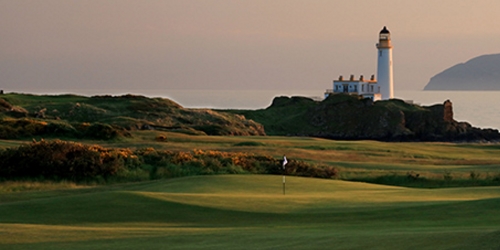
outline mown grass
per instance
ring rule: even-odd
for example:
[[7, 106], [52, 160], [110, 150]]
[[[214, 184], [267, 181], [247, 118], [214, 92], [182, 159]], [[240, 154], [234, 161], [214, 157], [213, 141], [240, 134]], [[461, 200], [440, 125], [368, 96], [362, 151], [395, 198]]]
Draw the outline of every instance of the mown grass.
[[[339, 180], [332, 180], [286, 177], [286, 195], [282, 194], [282, 176], [238, 175], [200, 176], [105, 186], [75, 186], [71, 183], [48, 183], [44, 186], [27, 183], [0, 182], [0, 226], [0, 249], [207, 249], [498, 249], [500, 233], [500, 186], [475, 187], [500, 177], [500, 149], [497, 144], [410, 143], [387, 143], [371, 141], [338, 141], [297, 137], [246, 137], [196, 136], [179, 133], [148, 131], [133, 132], [133, 137], [118, 141], [83, 141], [105, 147], [138, 149], [150, 147], [160, 150], [189, 151], [195, 149], [228, 152], [242, 152], [272, 156], [280, 160], [285, 153], [288, 159], [328, 165], [339, 169]], [[0, 147], [8, 147], [20, 141], [0, 141]], [[387, 178], [381, 182], [394, 186], [369, 184], [365, 182], [377, 182], [378, 178]], [[444, 182], [456, 188], [435, 188]], [[154, 139], [161, 134], [167, 139], [161, 142]], [[363, 182], [348, 182], [342, 180], [355, 180]], [[397, 187], [402, 186], [414, 186], [419, 188]], [[417, 175], [418, 179], [407, 177]]]
[[[56, 191], [44, 191], [45, 197], [0, 203], [0, 243], [3, 249], [51, 249], [55, 248], [88, 249], [102, 248], [137, 249], [313, 249], [406, 249], [478, 248], [494, 249], [500, 246], [496, 237], [500, 235], [500, 212], [497, 208], [500, 204], [500, 191], [499, 187], [438, 189], [427, 190], [384, 186], [360, 183], [292, 177], [287, 178], [287, 195], [281, 194], [281, 180], [279, 176], [238, 175], [193, 177], [99, 188], [92, 192], [78, 190], [62, 195]], [[19, 196], [30, 194], [26, 191]]]

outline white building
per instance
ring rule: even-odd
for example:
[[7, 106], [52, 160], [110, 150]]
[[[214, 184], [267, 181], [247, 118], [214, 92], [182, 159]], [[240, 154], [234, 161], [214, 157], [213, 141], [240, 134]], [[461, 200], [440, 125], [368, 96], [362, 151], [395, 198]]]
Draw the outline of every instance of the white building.
[[341, 75], [338, 80], [333, 80], [333, 90], [329, 90], [325, 93], [325, 97], [331, 94], [335, 94], [342, 93], [347, 94], [360, 95], [365, 98], [369, 98], [375, 101], [381, 100], [380, 87], [375, 79], [374, 74], [368, 81], [361, 75], [359, 79], [355, 79], [352, 74], [348, 80], [344, 79]]
[[376, 44], [378, 51], [377, 72], [378, 82], [373, 74], [370, 80], [365, 80], [363, 76], [356, 80], [352, 74], [348, 80], [345, 80], [341, 75], [338, 80], [333, 80], [333, 89], [325, 91], [325, 99], [328, 95], [341, 93], [348, 94], [359, 95], [365, 98], [369, 98], [375, 101], [392, 99], [394, 96], [393, 84], [392, 51], [392, 47], [390, 33], [385, 26], [379, 33], [379, 43]]
[[393, 72], [392, 51], [392, 47], [390, 33], [385, 26], [379, 35], [379, 43], [376, 45], [378, 50], [378, 66], [377, 73], [378, 83], [381, 89], [382, 99], [386, 100], [394, 98], [393, 81]]

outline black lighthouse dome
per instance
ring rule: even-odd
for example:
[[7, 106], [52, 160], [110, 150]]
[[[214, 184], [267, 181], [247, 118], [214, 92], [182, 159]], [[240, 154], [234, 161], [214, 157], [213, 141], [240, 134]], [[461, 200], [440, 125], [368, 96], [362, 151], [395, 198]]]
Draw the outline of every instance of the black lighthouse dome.
[[385, 27], [387, 26], [384, 26], [382, 30], [381, 29], [380, 34], [390, 34], [389, 30]]

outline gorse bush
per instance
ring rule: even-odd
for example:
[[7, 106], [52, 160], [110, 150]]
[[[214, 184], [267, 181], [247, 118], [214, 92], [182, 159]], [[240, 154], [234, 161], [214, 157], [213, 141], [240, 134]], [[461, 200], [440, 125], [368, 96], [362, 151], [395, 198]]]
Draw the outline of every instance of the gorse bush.
[[278, 173], [280, 168], [279, 161], [269, 156], [257, 156], [245, 153], [234, 153], [215, 151], [210, 151], [194, 150], [191, 152], [177, 152], [165, 150], [156, 150], [152, 148], [149, 148], [136, 151], [137, 156], [144, 161], [145, 164], [155, 166], [151, 175], [156, 178], [168, 177], [169, 172], [173, 177], [190, 175], [211, 174], [226, 174], [249, 173], [267, 174]]
[[335, 178], [338, 174], [337, 169], [329, 166], [314, 165], [300, 161], [290, 160], [284, 173], [279, 160], [269, 156], [256, 155], [245, 153], [194, 150], [190, 152], [182, 152], [147, 148], [133, 151], [128, 149], [109, 149], [99, 146], [57, 140], [48, 142], [44, 141], [34, 142], [15, 148], [0, 150], [0, 179], [12, 179], [35, 178], [61, 180], [105, 182], [112, 181], [136, 181], [150, 179], [168, 178], [195, 175], [222, 174], [241, 174], [245, 173], [264, 174], [282, 174], [311, 177], [326, 178]]
[[57, 140], [49, 142], [43, 141], [35, 142], [15, 148], [7, 149], [0, 152], [0, 160], [3, 164], [0, 168], [0, 176], [7, 179], [26, 178], [66, 179], [76, 181], [88, 180], [99, 176], [107, 178], [116, 174], [125, 167], [125, 158], [130, 157], [119, 150], [113, 149], [106, 149], [99, 146], [90, 146], [79, 143], [67, 142]]
[[0, 139], [10, 139], [23, 138], [37, 136], [63, 137], [72, 138], [85, 138], [101, 140], [109, 140], [121, 137], [127, 137], [131, 136], [130, 133], [121, 128], [106, 124], [96, 123], [91, 124], [89, 123], [77, 123], [71, 124], [65, 121], [55, 120], [50, 121], [22, 118], [24, 119], [10, 119], [0, 120]]
[[99, 123], [95, 123], [85, 128], [83, 132], [82, 136], [86, 138], [96, 139], [101, 140], [108, 140], [115, 139], [121, 136], [130, 136], [130, 133], [118, 129], [110, 125], [106, 124]]

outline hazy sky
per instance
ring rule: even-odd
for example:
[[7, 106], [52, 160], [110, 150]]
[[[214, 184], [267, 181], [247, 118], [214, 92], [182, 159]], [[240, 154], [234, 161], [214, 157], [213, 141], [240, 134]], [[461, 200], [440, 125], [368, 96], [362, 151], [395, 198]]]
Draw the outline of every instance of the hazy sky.
[[146, 0], [0, 0], [0, 89], [15, 91], [26, 89], [70, 90], [79, 89], [317, 89], [321, 91], [332, 87], [332, 80], [341, 75], [347, 76], [351, 74], [369, 76], [376, 73], [376, 46], [379, 31], [385, 26], [392, 32], [395, 90], [422, 89], [432, 76], [451, 66], [480, 55], [500, 53], [500, 0], [376, 0]]

